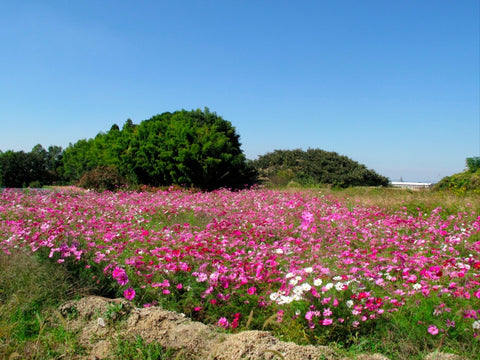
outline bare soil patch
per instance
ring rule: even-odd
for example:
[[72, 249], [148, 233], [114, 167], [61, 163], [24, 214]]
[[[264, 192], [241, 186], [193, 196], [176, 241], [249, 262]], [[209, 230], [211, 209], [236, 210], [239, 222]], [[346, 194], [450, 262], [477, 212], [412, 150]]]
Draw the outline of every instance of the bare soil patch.
[[[309, 359], [345, 360], [348, 359], [338, 354], [331, 348], [324, 346], [302, 346], [289, 342], [280, 341], [267, 331], [245, 331], [234, 334], [224, 334], [216, 327], [193, 321], [183, 315], [156, 307], [137, 309], [124, 299], [110, 299], [94, 296], [90, 296], [77, 300], [67, 302], [60, 307], [59, 311], [65, 318], [70, 329], [79, 332], [79, 342], [89, 353], [84, 359], [108, 359], [112, 350], [112, 344], [116, 337], [131, 338], [140, 337], [147, 343], [156, 342], [168, 349], [178, 350], [179, 359], [206, 360], [235, 360], [239, 359], [262, 360], [305, 360]], [[424, 360], [461, 360], [462, 358], [451, 354], [431, 353]], [[384, 356], [379, 354], [363, 354], [356, 356], [357, 360], [391, 360]]]

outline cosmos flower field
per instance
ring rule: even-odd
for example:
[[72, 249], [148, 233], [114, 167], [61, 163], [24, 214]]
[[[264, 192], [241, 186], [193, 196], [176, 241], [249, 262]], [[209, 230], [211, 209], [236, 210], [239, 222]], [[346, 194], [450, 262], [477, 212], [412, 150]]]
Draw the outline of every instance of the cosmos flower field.
[[122, 296], [140, 306], [160, 305], [206, 322], [232, 330], [266, 327], [264, 323], [293, 324], [311, 339], [334, 340], [357, 333], [365, 333], [402, 320], [424, 339], [456, 338], [460, 341], [479, 342], [480, 333], [480, 216], [473, 212], [450, 214], [439, 208], [427, 213], [412, 213], [403, 208], [395, 211], [372, 207], [347, 205], [318, 192], [302, 192], [256, 189], [234, 192], [223, 190], [207, 193], [171, 190], [154, 192], [135, 192], [29, 191], [5, 190], [0, 193], [0, 247], [3, 252], [26, 251], [48, 258], [62, 266], [75, 266], [109, 291]]

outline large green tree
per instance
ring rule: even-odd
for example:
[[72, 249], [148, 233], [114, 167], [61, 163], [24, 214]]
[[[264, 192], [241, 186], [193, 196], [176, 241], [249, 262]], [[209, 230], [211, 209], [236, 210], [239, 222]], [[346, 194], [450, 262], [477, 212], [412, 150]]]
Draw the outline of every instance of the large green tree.
[[177, 184], [209, 190], [222, 187], [237, 188], [255, 181], [254, 171], [248, 164], [241, 149], [239, 137], [231, 123], [206, 108], [202, 110], [167, 112], [155, 116], [136, 125], [129, 119], [121, 129], [116, 124], [106, 133], [100, 133], [93, 139], [81, 140], [67, 148], [63, 155], [62, 175], [68, 180], [77, 180], [86, 172], [101, 166], [115, 167], [120, 174], [131, 182], [156, 186]]

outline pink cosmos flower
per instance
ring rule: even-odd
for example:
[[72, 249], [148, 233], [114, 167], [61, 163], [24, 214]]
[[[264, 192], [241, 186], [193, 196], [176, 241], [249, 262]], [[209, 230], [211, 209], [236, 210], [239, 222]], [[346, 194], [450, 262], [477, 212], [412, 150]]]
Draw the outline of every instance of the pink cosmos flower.
[[227, 319], [225, 317], [221, 317], [218, 321], [216, 325], [224, 328], [228, 328], [229, 327], [229, 323]]
[[439, 333], [439, 329], [434, 325], [430, 325], [428, 328], [428, 332], [432, 335], [437, 335]]
[[327, 317], [332, 315], [333, 312], [329, 309], [331, 308], [326, 308], [328, 309], [324, 309], [323, 314], [323, 316]]
[[478, 290], [474, 292], [474, 296], [479, 299], [480, 299], [480, 289], [478, 289]]
[[119, 277], [125, 274], [125, 270], [124, 269], [117, 266], [118, 267], [115, 267], [112, 273], [113, 278], [117, 279]]
[[131, 300], [135, 297], [136, 293], [134, 289], [133, 288], [129, 288], [124, 291], [124, 295], [125, 299], [130, 300]]
[[115, 267], [112, 273], [113, 278], [117, 281], [118, 284], [122, 286], [127, 284], [129, 281], [128, 277], [124, 269], [117, 266], [118, 267]]
[[333, 320], [330, 318], [326, 318], [321, 321], [321, 325], [326, 326], [327, 326], [333, 323]]
[[277, 313], [277, 322], [279, 322], [279, 323], [283, 321], [284, 312], [283, 310], [279, 310]]
[[116, 278], [118, 284], [122, 286], [127, 284], [129, 281], [128, 277], [125, 272], [124, 274]]
[[256, 290], [257, 290], [256, 287], [251, 287], [247, 290], [247, 294], [251, 295], [255, 294]]
[[455, 321], [453, 321], [449, 319], [447, 319], [446, 322], [447, 327], [455, 327]]

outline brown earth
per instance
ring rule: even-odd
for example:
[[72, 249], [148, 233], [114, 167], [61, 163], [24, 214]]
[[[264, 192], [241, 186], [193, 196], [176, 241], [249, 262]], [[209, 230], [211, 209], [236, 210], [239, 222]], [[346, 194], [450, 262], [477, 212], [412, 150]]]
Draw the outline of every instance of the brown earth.
[[[77, 300], [68, 302], [61, 306], [59, 311], [67, 321], [67, 325], [71, 330], [79, 332], [79, 342], [90, 354], [83, 359], [107, 359], [112, 349], [112, 342], [116, 337], [133, 338], [139, 336], [147, 343], [156, 342], [168, 349], [178, 350], [178, 359], [207, 360], [235, 360], [239, 359], [262, 360], [305, 360], [309, 359], [342, 360], [348, 360], [327, 346], [302, 346], [289, 342], [280, 341], [267, 331], [245, 331], [235, 334], [228, 334], [222, 333], [215, 327], [193, 321], [181, 314], [164, 310], [158, 307], [145, 308], [141, 309], [135, 308], [128, 302], [122, 299], [110, 299], [94, 296], [90, 296]], [[424, 360], [463, 360], [459, 356], [441, 353], [431, 353]], [[356, 356], [357, 360], [391, 360], [384, 356], [379, 354], [363, 354]]]

